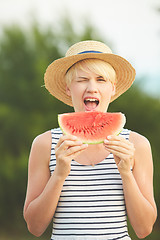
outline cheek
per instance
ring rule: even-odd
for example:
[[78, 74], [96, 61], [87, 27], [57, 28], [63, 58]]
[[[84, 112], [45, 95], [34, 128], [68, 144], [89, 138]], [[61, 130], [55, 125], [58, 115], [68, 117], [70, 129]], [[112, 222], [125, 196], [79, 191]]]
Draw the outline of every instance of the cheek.
[[70, 88], [71, 96], [73, 96], [77, 94], [79, 89], [78, 87], [74, 85], [75, 86], [73, 86]]
[[69, 86], [66, 86], [66, 91], [67, 95], [72, 96], [76, 90], [76, 88], [74, 84], [70, 84]]
[[82, 94], [84, 90], [84, 86], [83, 86], [80, 84], [73, 84], [70, 89], [71, 93], [71, 95], [75, 95], [78, 94], [78, 95]]
[[105, 102], [109, 102], [108, 101], [110, 102], [111, 97], [115, 94], [114, 93], [112, 86], [110, 86], [102, 89], [103, 93], [103, 97], [105, 100]]
[[106, 86], [106, 92], [109, 94], [107, 95], [113, 96], [115, 93], [115, 84], [114, 86], [111, 82], [107, 88]]
[[81, 87], [80, 87], [76, 85], [72, 85], [70, 88], [70, 95], [72, 99], [72, 100], [73, 103], [77, 103], [77, 101], [80, 101], [82, 93], [82, 91]]

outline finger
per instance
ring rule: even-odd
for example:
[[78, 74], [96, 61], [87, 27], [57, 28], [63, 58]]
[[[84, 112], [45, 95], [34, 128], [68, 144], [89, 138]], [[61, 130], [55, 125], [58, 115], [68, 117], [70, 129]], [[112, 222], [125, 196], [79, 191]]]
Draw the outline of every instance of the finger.
[[77, 140], [78, 141], [74, 141], [66, 140], [59, 146], [60, 147], [55, 149], [55, 154], [58, 155], [63, 153], [64, 155], [66, 151], [71, 148], [75, 146], [81, 146], [82, 144], [82, 142]]
[[120, 161], [120, 159], [123, 160], [128, 160], [126, 159], [130, 160], [134, 158], [134, 152], [132, 151], [127, 151], [123, 149], [122, 151], [119, 150], [118, 152], [117, 149], [109, 148], [111, 149], [107, 148], [107, 151], [111, 152], [114, 156], [119, 158]]
[[127, 144], [128, 146], [129, 142], [127, 139], [126, 141], [122, 140], [114, 140], [116, 139], [112, 140], [109, 140], [105, 139], [104, 142], [104, 144], [111, 145], [121, 145], [119, 144], [123, 145], [121, 144], [125, 145], [124, 144], [126, 145]]
[[58, 148], [64, 141], [68, 140], [72, 141], [76, 141], [77, 139], [77, 137], [72, 135], [64, 135], [61, 137], [60, 138], [58, 142], [59, 143], [57, 143], [55, 148]]
[[130, 141], [121, 136], [117, 135], [109, 135], [106, 139], [109, 141], [121, 141], [123, 142]]
[[135, 151], [135, 148], [133, 144], [128, 141], [126, 142], [118, 142], [120, 143], [114, 142], [106, 144], [105, 143], [105, 147], [108, 151], [109, 149], [112, 150], [117, 150], [117, 151], [131, 155], [134, 155]]
[[125, 148], [121, 146], [117, 146], [113, 145], [111, 146], [105, 146], [105, 148], [109, 151], [113, 153], [113, 151], [117, 153], [129, 154], [130, 152], [130, 150]]
[[83, 143], [81, 141], [77, 140], [77, 141], [66, 140], [60, 145], [62, 146], [58, 147], [64, 150], [66, 150], [75, 146], [81, 146]]
[[106, 139], [111, 140], [118, 140], [125, 139], [118, 135], [110, 135], [106, 137], [108, 138]]
[[[125, 154], [126, 153], [120, 152], [116, 152], [118, 151], [111, 149], [113, 150], [107, 150], [109, 151], [115, 156], [119, 158], [118, 162], [119, 160], [120, 162], [120, 158], [122, 161], [122, 159], [126, 160], [124, 159], [132, 158], [130, 156]], [[116, 158], [115, 159], [116, 161]]]
[[121, 152], [127, 153], [128, 151], [128, 154], [133, 155], [134, 155], [135, 151], [135, 149], [134, 144], [129, 141], [130, 140], [124, 140], [126, 141], [117, 142], [113, 142], [107, 146], [112, 147], [115, 149], [113, 146], [115, 146], [120, 149], [122, 148], [122, 151]]
[[134, 144], [130, 142], [130, 141], [118, 136], [114, 137], [116, 136], [112, 137], [112, 135], [110, 139], [109, 137], [110, 140], [106, 139], [104, 141], [104, 145], [114, 145], [119, 146], [119, 145], [127, 149], [132, 149], [130, 150], [134, 149], [132, 150], [136, 149], [134, 148]]
[[74, 146], [70, 148], [66, 151], [66, 156], [71, 156], [71, 155], [75, 156], [75, 154], [77, 154], [84, 150], [88, 147], [88, 144], [83, 144], [80, 146]]

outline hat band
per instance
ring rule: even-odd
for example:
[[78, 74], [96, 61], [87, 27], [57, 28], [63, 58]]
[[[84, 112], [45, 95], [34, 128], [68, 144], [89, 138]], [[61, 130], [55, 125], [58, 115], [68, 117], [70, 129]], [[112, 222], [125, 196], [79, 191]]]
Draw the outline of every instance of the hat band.
[[91, 53], [103, 53], [99, 51], [90, 50], [92, 51], [84, 51], [77, 54]]

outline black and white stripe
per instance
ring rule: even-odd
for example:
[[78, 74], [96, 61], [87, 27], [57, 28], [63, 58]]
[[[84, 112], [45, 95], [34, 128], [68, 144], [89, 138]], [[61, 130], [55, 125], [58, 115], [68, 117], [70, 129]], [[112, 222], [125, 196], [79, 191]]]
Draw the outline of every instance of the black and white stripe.
[[[112, 240], [121, 239], [128, 240], [130, 239], [127, 228], [127, 221], [123, 189], [121, 177], [116, 165], [112, 153], [106, 159], [94, 166], [90, 166], [82, 165], [73, 160], [71, 163], [71, 171], [68, 177], [66, 178], [55, 214], [53, 221], [53, 230], [51, 240], [60, 240], [64, 239], [75, 240], [86, 240], [90, 239], [99, 240]], [[50, 165], [50, 170], [52, 175], [56, 165], [56, 159], [54, 149], [59, 139], [62, 134], [61, 130], [59, 128], [51, 130], [52, 136], [52, 143]], [[129, 130], [125, 129], [119, 134], [127, 140], [129, 137]]]

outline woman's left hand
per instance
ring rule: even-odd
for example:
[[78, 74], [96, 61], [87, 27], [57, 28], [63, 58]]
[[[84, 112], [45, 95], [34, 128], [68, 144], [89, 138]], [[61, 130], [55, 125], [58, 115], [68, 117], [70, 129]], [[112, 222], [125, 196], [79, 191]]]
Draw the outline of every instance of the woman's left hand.
[[131, 166], [133, 167], [134, 162], [134, 158], [135, 150], [133, 143], [132, 143], [128, 140], [127, 140], [120, 136], [115, 136], [113, 135], [104, 140], [104, 145], [106, 149], [114, 155], [114, 158], [117, 165], [119, 171], [121, 175], [123, 175], [129, 173], [131, 170]]

